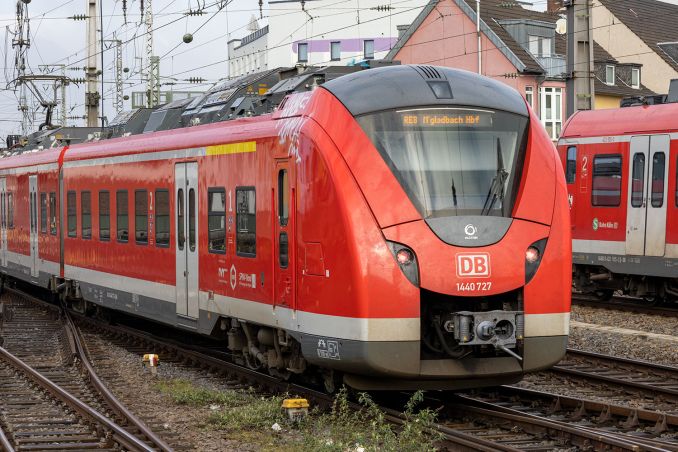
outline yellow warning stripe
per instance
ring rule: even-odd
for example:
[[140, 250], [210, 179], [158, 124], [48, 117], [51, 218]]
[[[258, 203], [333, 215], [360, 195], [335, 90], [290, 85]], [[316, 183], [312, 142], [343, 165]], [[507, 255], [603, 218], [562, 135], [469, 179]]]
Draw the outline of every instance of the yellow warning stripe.
[[256, 152], [256, 141], [249, 141], [247, 142], [243, 142], [210, 146], [206, 147], [206, 155], [211, 156], [243, 153]]

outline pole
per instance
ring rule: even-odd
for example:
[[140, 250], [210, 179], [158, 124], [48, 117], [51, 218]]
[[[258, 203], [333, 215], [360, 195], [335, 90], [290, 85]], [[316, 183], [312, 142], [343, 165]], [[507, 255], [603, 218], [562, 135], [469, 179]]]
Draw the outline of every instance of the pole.
[[594, 109], [595, 103], [594, 79], [592, 75], [593, 67], [593, 46], [591, 33], [592, 27], [591, 7], [590, 0], [564, 0], [562, 5], [566, 7], [567, 21], [567, 71], [566, 90], [567, 100], [566, 104], [567, 118], [579, 110], [589, 110]]
[[102, 0], [99, 0], [99, 4], [100, 34], [100, 47], [101, 69], [101, 123], [102, 133], [105, 126], [104, 122], [105, 120], [105, 116], [104, 111], [105, 107], [104, 102], [104, 95], [105, 91], [104, 86], [104, 75], [103, 73], [105, 68], [104, 61], [104, 41], [103, 18], [103, 9]]
[[481, 41], [480, 22], [480, 0], [476, 0], [476, 21], [477, 33], [478, 55], [478, 74], [482, 74], [482, 45]]
[[96, 34], [97, 28], [97, 19], [98, 13], [97, 0], [86, 0], [88, 4], [87, 35], [87, 46], [88, 52], [86, 74], [87, 85], [85, 102], [87, 122], [87, 127], [97, 127], [99, 115], [99, 105], [100, 95], [97, 89], [97, 80], [98, 76], [97, 71], [97, 60], [96, 56], [97, 50], [97, 38]]

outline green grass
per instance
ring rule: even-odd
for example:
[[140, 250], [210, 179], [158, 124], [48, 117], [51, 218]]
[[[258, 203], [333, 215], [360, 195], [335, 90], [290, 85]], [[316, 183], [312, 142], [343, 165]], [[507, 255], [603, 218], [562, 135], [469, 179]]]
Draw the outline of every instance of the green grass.
[[[313, 409], [306, 419], [298, 423], [291, 423], [281, 406], [283, 396], [263, 397], [250, 391], [233, 390], [224, 392], [201, 388], [186, 380], [168, 380], [156, 384], [157, 389], [168, 396], [177, 404], [199, 407], [212, 406], [212, 412], [207, 416], [206, 423], [207, 428], [224, 431], [229, 438], [256, 445], [263, 450], [274, 450], [284, 445], [288, 450], [340, 452], [361, 450], [368, 451], [433, 451], [440, 437], [430, 431], [436, 419], [436, 413], [429, 409], [416, 410], [417, 406], [423, 399], [423, 392], [415, 393], [405, 407], [406, 420], [403, 426], [394, 426], [386, 420], [383, 413], [367, 394], [360, 394], [359, 399], [362, 410], [355, 410], [350, 406], [347, 392], [344, 388], [337, 394], [331, 411], [323, 413]], [[276, 423], [283, 429], [279, 432], [274, 432], [271, 427]]]

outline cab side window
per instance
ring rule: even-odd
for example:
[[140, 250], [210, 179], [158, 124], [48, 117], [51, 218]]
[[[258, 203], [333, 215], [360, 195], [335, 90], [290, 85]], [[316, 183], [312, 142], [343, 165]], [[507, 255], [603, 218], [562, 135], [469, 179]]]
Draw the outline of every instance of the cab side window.
[[577, 150], [576, 146], [571, 146], [567, 148], [566, 174], [566, 183], [569, 184], [574, 183], [576, 178], [577, 154]]

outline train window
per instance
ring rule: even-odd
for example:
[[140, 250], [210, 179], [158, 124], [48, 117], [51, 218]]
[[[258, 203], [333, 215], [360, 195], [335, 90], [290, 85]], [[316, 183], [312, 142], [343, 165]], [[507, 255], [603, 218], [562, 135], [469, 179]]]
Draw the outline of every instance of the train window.
[[29, 193], [29, 201], [30, 206], [29, 206], [30, 226], [30, 232], [32, 233], [34, 230], [34, 213], [33, 204], [34, 202], [33, 193]]
[[67, 194], [67, 229], [68, 237], [77, 237], [77, 208], [76, 204], [77, 200], [75, 191], [69, 191]]
[[248, 257], [256, 257], [256, 195], [254, 187], [236, 187], [236, 222], [237, 226], [236, 243], [236, 250], [238, 255]]
[[642, 153], [636, 153], [633, 158], [632, 177], [631, 203], [632, 207], [637, 208], [643, 206], [645, 182], [644, 180], [645, 174], [645, 155]]
[[2, 228], [6, 228], [5, 209], [5, 193], [3, 192], [1, 193], [0, 194], [0, 224]]
[[577, 151], [576, 146], [570, 146], [567, 150], [566, 176], [566, 183], [569, 184], [574, 183], [576, 178], [577, 156]]
[[178, 221], [177, 226], [178, 235], [177, 240], [179, 250], [183, 250], [185, 242], [185, 227], [184, 204], [184, 191], [181, 187], [178, 191], [177, 206], [177, 217]]
[[226, 249], [225, 232], [225, 192], [224, 188], [208, 188], [208, 246], [209, 252], [216, 253], [225, 253]]
[[156, 212], [155, 223], [155, 238], [156, 246], [161, 246], [165, 247], [169, 246], [170, 240], [170, 218], [169, 195], [169, 190], [156, 190], [155, 195], [155, 208]]
[[652, 165], [651, 194], [651, 205], [655, 208], [663, 207], [664, 193], [665, 167], [665, 156], [664, 152], [656, 152], [653, 157]]
[[57, 224], [56, 220], [57, 214], [57, 209], [56, 192], [50, 192], [49, 197], [49, 227], [51, 235], [57, 235]]
[[99, 210], [99, 239], [102, 241], [110, 241], [110, 193], [107, 191], [100, 191], [99, 194], [98, 204]]
[[12, 192], [8, 192], [7, 196], [8, 226], [9, 230], [14, 228], [14, 211], [13, 198], [13, 194]]
[[135, 240], [137, 244], [148, 244], [148, 197], [147, 190], [135, 190]]
[[621, 176], [622, 160], [621, 155], [616, 154], [614, 155], [598, 155], [594, 157], [593, 167], [592, 196], [592, 206], [606, 206], [608, 207], [619, 206], [621, 201]]
[[83, 239], [91, 239], [92, 235], [91, 205], [91, 192], [87, 191], [83, 191], [81, 194], [81, 235]]
[[46, 235], [47, 231], [47, 209], [48, 211], [47, 202], [47, 194], [43, 192], [40, 195], [40, 232]]
[[127, 190], [122, 190], [116, 192], [116, 216], [117, 238], [118, 242], [127, 242], [129, 239], [129, 233], [128, 202], [128, 194]]
[[281, 227], [282, 226], [286, 226], [288, 222], [289, 212], [289, 193], [288, 174], [286, 169], [281, 169], [278, 174], [278, 214]]
[[195, 189], [191, 188], [189, 190], [188, 208], [189, 230], [189, 245], [190, 251], [195, 251], [196, 241], [196, 212]]

